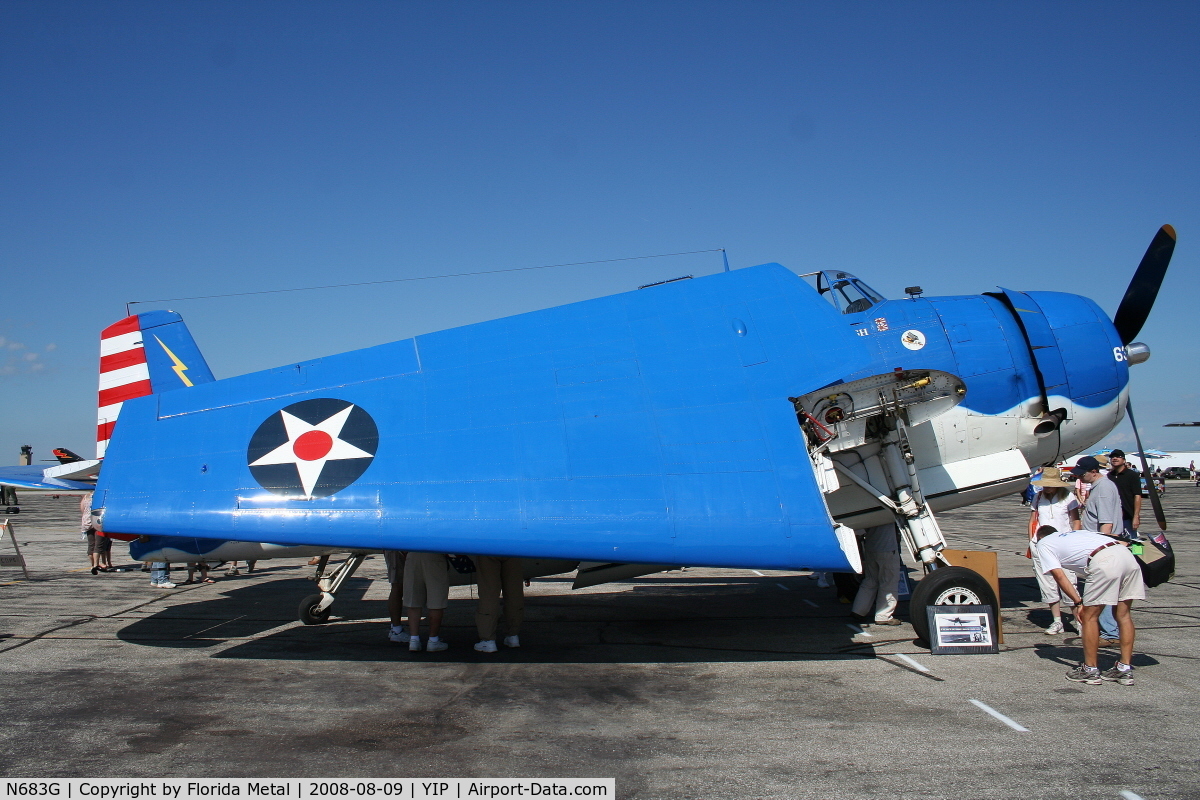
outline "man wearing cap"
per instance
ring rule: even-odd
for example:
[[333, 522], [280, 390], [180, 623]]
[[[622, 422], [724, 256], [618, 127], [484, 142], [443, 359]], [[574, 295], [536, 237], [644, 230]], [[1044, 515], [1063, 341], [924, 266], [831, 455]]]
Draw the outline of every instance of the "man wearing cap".
[[[1098, 458], [1087, 456], [1080, 458], [1071, 472], [1088, 490], [1076, 529], [1088, 531], [1096, 531], [1107, 535], [1120, 536], [1124, 534], [1124, 527], [1120, 494], [1116, 483], [1108, 479]], [[1113, 646], [1119, 641], [1119, 624], [1112, 609], [1101, 609], [1098, 622], [1104, 646]]]
[[1141, 477], [1139, 472], [1129, 465], [1124, 452], [1118, 448], [1109, 453], [1111, 468], [1108, 474], [1108, 479], [1117, 485], [1121, 505], [1124, 533], [1134, 537], [1140, 525], [1140, 515], [1142, 503], [1141, 490]]
[[[1037, 531], [1039, 556], [1043, 571], [1053, 576], [1061, 589], [1071, 600], [1081, 628], [1084, 652], [1083, 663], [1066, 674], [1068, 680], [1095, 685], [1107, 679], [1123, 685], [1133, 685], [1131, 660], [1134, 646], [1135, 630], [1130, 611], [1133, 599], [1145, 599], [1145, 587], [1137, 560], [1123, 543], [1109, 536], [1085, 530], [1058, 533], [1051, 526], [1044, 526]], [[1101, 672], [1098, 667], [1099, 628], [1098, 619], [1103, 606], [1115, 604], [1120, 634], [1121, 658], [1111, 669]], [[1087, 582], [1082, 598], [1065, 573], [1065, 569], [1083, 576]]]
[[1123, 530], [1120, 496], [1116, 484], [1106, 479], [1102, 473], [1099, 461], [1091, 456], [1085, 456], [1079, 459], [1075, 467], [1071, 469], [1071, 474], [1084, 483], [1090, 486], [1077, 529], [1102, 533], [1109, 535], [1119, 535]]
[[[1108, 455], [1111, 467], [1106, 478], [1116, 485], [1121, 505], [1122, 525], [1114, 528], [1114, 534], [1120, 538], [1136, 538], [1137, 530], [1140, 526], [1140, 513], [1142, 504], [1141, 489], [1141, 477], [1138, 471], [1130, 466], [1122, 449], [1113, 449]], [[1101, 644], [1105, 646], [1112, 646], [1118, 644], [1119, 634], [1119, 627], [1115, 618], [1113, 606], [1106, 606], [1100, 616]]]

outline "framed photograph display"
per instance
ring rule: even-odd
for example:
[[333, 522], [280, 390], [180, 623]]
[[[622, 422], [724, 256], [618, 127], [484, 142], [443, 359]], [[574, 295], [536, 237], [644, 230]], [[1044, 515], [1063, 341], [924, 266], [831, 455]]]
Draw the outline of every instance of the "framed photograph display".
[[929, 605], [927, 609], [931, 651], [935, 654], [971, 654], [998, 653], [998, 643], [996, 633], [995, 611], [991, 605]]

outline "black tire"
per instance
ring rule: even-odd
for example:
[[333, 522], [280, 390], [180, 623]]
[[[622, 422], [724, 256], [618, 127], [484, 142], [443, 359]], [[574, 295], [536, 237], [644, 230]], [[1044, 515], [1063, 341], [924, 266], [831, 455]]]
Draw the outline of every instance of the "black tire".
[[323, 595], [319, 593], [305, 597], [301, 602], [298, 611], [299, 620], [306, 625], [317, 625], [326, 623], [330, 617], [331, 606], [319, 611], [318, 608]]
[[999, 613], [997, 600], [989, 583], [978, 573], [965, 567], [953, 566], [947, 567], [943, 566], [927, 575], [918, 582], [911, 595], [909, 611], [910, 620], [919, 640], [930, 642], [926, 607], [938, 605], [990, 605], [998, 621]]

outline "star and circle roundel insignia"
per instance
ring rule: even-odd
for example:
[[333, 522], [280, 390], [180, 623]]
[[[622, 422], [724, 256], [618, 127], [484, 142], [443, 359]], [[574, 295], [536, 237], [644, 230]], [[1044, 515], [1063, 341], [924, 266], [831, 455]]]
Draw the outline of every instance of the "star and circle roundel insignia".
[[328, 497], [354, 483], [372, 463], [378, 446], [378, 429], [373, 419], [364, 409], [350, 402], [333, 398], [315, 398], [292, 404], [271, 415], [257, 428], [248, 445], [247, 462], [251, 474], [262, 487], [275, 494], [290, 497]]

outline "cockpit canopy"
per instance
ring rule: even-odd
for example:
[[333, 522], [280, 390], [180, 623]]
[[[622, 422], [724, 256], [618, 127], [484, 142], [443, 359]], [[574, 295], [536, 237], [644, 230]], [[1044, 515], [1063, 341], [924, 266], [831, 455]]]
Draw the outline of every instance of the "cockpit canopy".
[[861, 313], [884, 301], [883, 297], [852, 274], [842, 271], [819, 271], [801, 275], [819, 294], [827, 300], [842, 314]]

